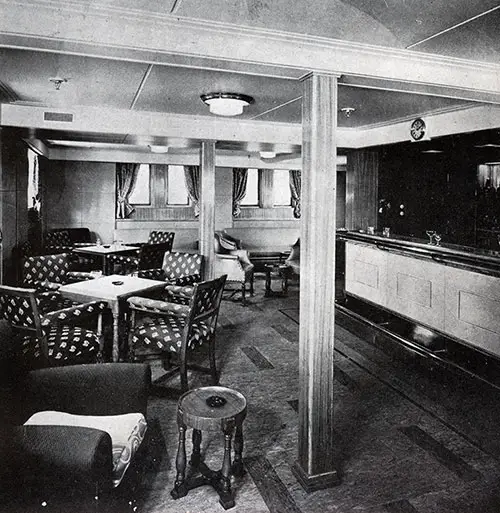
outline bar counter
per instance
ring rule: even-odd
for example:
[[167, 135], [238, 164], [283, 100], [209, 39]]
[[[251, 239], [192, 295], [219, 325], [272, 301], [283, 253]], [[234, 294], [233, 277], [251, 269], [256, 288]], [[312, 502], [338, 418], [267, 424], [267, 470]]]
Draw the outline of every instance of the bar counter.
[[338, 230], [337, 239], [345, 241], [345, 294], [381, 307], [434, 332], [447, 336], [492, 355], [500, 356], [500, 253], [448, 244], [430, 245], [423, 240], [404, 237], [390, 237]]

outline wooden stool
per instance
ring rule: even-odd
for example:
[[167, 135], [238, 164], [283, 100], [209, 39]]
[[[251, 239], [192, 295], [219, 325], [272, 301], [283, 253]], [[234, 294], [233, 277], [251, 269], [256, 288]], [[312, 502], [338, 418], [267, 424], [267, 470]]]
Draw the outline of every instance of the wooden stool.
[[[244, 472], [242, 460], [243, 442], [242, 424], [246, 416], [246, 399], [241, 393], [225, 387], [217, 386], [210, 386], [191, 390], [182, 395], [179, 400], [177, 412], [177, 421], [179, 433], [179, 439], [176, 466], [177, 473], [174, 488], [171, 493], [174, 499], [186, 496], [189, 490], [200, 486], [209, 484], [219, 493], [219, 501], [225, 510], [235, 505], [230, 479], [231, 475], [242, 476]], [[211, 470], [205, 463], [201, 461], [200, 448], [203, 430], [212, 431], [222, 430], [224, 437], [224, 454], [222, 468], [218, 471]], [[193, 450], [189, 464], [193, 473], [186, 479], [186, 459], [185, 436], [187, 427], [193, 428], [192, 439]], [[234, 462], [231, 464], [231, 445], [233, 433], [235, 433], [234, 442]]]

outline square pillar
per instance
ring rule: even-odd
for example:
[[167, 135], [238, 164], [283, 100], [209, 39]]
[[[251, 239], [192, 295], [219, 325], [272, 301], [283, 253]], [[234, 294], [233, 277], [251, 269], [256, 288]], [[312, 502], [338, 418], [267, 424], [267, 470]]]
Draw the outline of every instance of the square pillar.
[[302, 154], [301, 239], [300, 298], [299, 402], [299, 436], [298, 459], [292, 469], [304, 489], [308, 492], [338, 484], [339, 478], [333, 460], [335, 437], [333, 426], [334, 422], [334, 394], [333, 379], [334, 353], [335, 281], [336, 197], [336, 152], [337, 102], [337, 77], [312, 73], [303, 79], [302, 118], [303, 133]]

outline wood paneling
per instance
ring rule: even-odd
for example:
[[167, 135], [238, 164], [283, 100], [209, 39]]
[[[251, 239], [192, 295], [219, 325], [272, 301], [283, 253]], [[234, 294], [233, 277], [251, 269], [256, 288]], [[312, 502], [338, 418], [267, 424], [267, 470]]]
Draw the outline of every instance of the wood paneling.
[[346, 191], [346, 201], [345, 224], [348, 229], [353, 230], [357, 230], [361, 229], [366, 230], [367, 226], [377, 226], [378, 192], [378, 152], [366, 150], [354, 150], [348, 153], [347, 158]]
[[445, 331], [455, 336], [496, 355], [500, 356], [500, 282], [499, 278], [453, 268], [446, 268], [446, 296]]
[[388, 253], [367, 245], [353, 243], [348, 241], [346, 244], [346, 261], [345, 284], [346, 292], [348, 292], [366, 299], [383, 306], [387, 306], [387, 293]]
[[387, 290], [387, 307], [410, 318], [414, 319], [420, 323], [442, 330], [444, 329], [444, 310], [445, 268], [440, 264], [404, 256], [389, 252], [388, 257]]

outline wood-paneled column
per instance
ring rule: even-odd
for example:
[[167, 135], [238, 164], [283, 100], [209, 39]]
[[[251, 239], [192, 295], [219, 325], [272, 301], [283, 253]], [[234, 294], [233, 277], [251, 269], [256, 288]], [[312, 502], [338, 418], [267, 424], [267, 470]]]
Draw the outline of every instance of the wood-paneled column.
[[334, 414], [333, 364], [334, 360], [335, 266], [336, 194], [336, 137], [337, 115], [337, 77], [312, 73], [303, 79], [302, 116], [303, 135], [302, 148], [301, 241], [300, 294], [299, 405], [299, 436], [298, 459], [293, 468], [294, 474], [307, 492], [337, 484], [339, 480], [333, 459], [333, 449], [336, 442], [333, 428]]
[[205, 257], [205, 279], [212, 279], [214, 275], [213, 269], [214, 255], [215, 208], [215, 141], [203, 141], [201, 145], [200, 164], [201, 185], [200, 198], [199, 235], [201, 252]]

